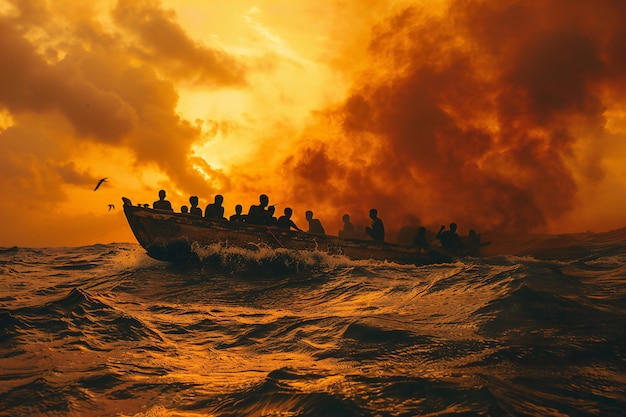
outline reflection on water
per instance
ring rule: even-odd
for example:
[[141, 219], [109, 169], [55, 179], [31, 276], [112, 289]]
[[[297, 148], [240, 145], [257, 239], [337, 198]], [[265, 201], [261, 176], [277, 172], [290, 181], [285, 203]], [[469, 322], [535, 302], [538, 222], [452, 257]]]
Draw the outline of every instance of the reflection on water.
[[[34, 250], [18, 249], [0, 251], [0, 416], [38, 415], [214, 416], [325, 416], [494, 415], [620, 415], [626, 403], [625, 386], [626, 251], [611, 240], [605, 249], [595, 236], [594, 256], [574, 257], [581, 239], [571, 240], [576, 248], [538, 248], [535, 254], [515, 257], [498, 255], [451, 264], [418, 267], [366, 261], [355, 262], [318, 253], [263, 250], [248, 252], [226, 248], [197, 248], [208, 256], [205, 264], [193, 267], [177, 267], [148, 259], [140, 248], [130, 244]], [[549, 254], [559, 252], [563, 257], [550, 259]]]

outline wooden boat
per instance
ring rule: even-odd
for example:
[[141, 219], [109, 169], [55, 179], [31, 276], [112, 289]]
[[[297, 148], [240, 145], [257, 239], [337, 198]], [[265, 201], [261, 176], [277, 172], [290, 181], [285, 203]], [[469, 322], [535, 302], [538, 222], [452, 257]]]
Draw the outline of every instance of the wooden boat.
[[346, 239], [334, 236], [312, 234], [303, 232], [282, 230], [273, 227], [221, 220], [214, 220], [188, 214], [178, 213], [139, 206], [133, 206], [130, 200], [124, 197], [124, 212], [133, 233], [139, 243], [147, 252], [150, 257], [161, 261], [184, 262], [199, 260], [193, 249], [194, 244], [205, 245], [218, 244], [248, 248], [266, 246], [276, 248], [285, 248], [296, 251], [320, 251], [332, 255], [342, 255], [354, 260], [384, 260], [397, 263], [421, 265], [436, 263], [450, 262], [453, 258], [437, 247], [429, 251], [421, 251], [414, 247], [395, 243], [358, 239]]

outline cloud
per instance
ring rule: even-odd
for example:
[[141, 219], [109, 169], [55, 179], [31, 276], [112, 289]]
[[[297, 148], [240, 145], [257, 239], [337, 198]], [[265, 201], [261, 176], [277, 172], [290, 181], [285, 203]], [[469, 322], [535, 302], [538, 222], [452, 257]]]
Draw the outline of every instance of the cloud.
[[[225, 53], [207, 49], [193, 43], [171, 14], [161, 9], [157, 2], [120, 2], [114, 10], [116, 20], [141, 34], [139, 44], [125, 41], [114, 27], [105, 28], [94, 15], [85, 17], [89, 10], [81, 10], [81, 21], [66, 32], [67, 38], [48, 33], [48, 58], [29, 38], [35, 24], [41, 33], [54, 29], [59, 21], [70, 16], [60, 16], [50, 9], [32, 8], [19, 4], [18, 18], [0, 18], [0, 49], [11, 58], [0, 62], [0, 105], [8, 110], [16, 121], [9, 132], [2, 134], [6, 140], [19, 137], [24, 141], [11, 157], [14, 161], [28, 154], [36, 158], [36, 164], [66, 167], [75, 155], [74, 150], [86, 141], [111, 146], [124, 147], [132, 151], [137, 165], [154, 165], [166, 173], [177, 186], [190, 192], [207, 187], [205, 178], [190, 163], [192, 145], [201, 139], [202, 132], [199, 127], [183, 119], [176, 110], [178, 95], [173, 81], [158, 75], [156, 61], [162, 61], [166, 67], [169, 61], [176, 61], [183, 77], [187, 67], [198, 70], [195, 81], [209, 82], [214, 86], [244, 83], [242, 65]], [[40, 152], [41, 143], [28, 135], [30, 128], [20, 121], [31, 119], [32, 114], [47, 114], [46, 120], [62, 126], [67, 122], [74, 131], [61, 141], [50, 129], [39, 130], [58, 151], [53, 162], [47, 161], [51, 157]], [[221, 186], [227, 186], [227, 177], [204, 162], [202, 171], [216, 178]], [[51, 182], [74, 177], [61, 168], [61, 176], [52, 175]], [[162, 34], [169, 40], [162, 45], [158, 39]]]
[[[414, 6], [402, 9], [373, 27], [369, 47], [369, 68], [356, 79], [344, 104], [331, 108], [337, 136], [315, 138], [319, 151], [311, 152], [311, 137], [303, 138], [301, 148], [284, 161], [295, 180], [294, 190], [307, 189], [304, 197], [310, 205], [333, 201], [334, 206], [346, 207], [358, 214], [373, 206], [397, 228], [411, 215], [430, 226], [456, 221], [464, 228], [520, 230], [543, 230], [580, 205], [579, 181], [602, 181], [604, 177], [603, 158], [611, 151], [579, 153], [579, 149], [600, 148], [610, 135], [606, 130], [607, 89], [624, 90], [624, 75], [616, 69], [623, 65], [623, 44], [626, 13], [624, 2], [610, 1], [597, 5], [581, 1], [520, 2], [511, 0], [494, 2], [476, 1], [451, 1], [440, 16]], [[357, 196], [346, 187], [336, 187], [336, 183], [352, 184], [360, 189]]]
[[0, 18], [0, 50], [12, 59], [4, 59], [0, 64], [0, 104], [13, 113], [28, 112], [48, 112], [57, 111], [64, 115], [79, 135], [89, 136], [105, 142], [118, 142], [133, 129], [136, 119], [133, 109], [116, 94], [106, 91], [87, 81], [69, 58], [54, 65], [49, 64], [43, 57], [38, 54], [33, 44], [26, 40], [9, 20]]
[[[67, 206], [67, 202], [78, 195], [74, 190], [84, 190], [83, 199], [93, 199], [93, 186], [98, 178], [107, 176], [119, 186], [129, 181], [115, 176], [121, 172], [143, 178], [146, 171], [162, 173], [171, 189], [184, 195], [229, 188], [229, 177], [192, 153], [192, 146], [204, 138], [201, 127], [187, 120], [177, 112], [178, 94], [175, 82], [178, 77], [219, 87], [245, 84], [243, 64], [226, 53], [194, 44], [172, 17], [162, 10], [157, 3], [119, 3], [114, 13], [119, 22], [140, 31], [139, 41], [125, 38], [119, 26], [105, 24], [96, 10], [68, 2], [64, 11], [44, 7], [30, 7], [30, 3], [16, 2], [12, 12], [0, 16], [0, 50], [7, 59], [0, 60], [0, 109], [11, 122], [0, 131], [0, 142], [4, 150], [0, 154], [1, 186], [9, 201], [3, 203], [4, 211], [14, 213], [14, 224], [6, 227], [6, 238], [21, 235], [20, 222], [26, 221], [43, 205], [51, 213]], [[122, 154], [127, 151], [124, 167], [107, 166], [106, 161]], [[160, 45], [157, 33], [172, 35], [174, 44]], [[145, 188], [165, 185], [150, 182], [149, 177], [142, 180]], [[128, 19], [138, 19], [134, 27]], [[76, 210], [84, 205], [77, 201]], [[132, 13], [144, 14], [142, 18]]]
[[190, 38], [184, 30], [175, 20], [175, 12], [163, 9], [157, 1], [151, 0], [119, 0], [113, 11], [113, 16], [116, 23], [127, 32], [135, 36], [138, 42], [132, 49], [135, 54], [155, 67], [161, 68], [170, 76], [199, 84], [214, 86], [240, 85], [245, 84], [246, 65], [240, 60], [221, 49], [216, 47], [209, 47], [202, 45]]

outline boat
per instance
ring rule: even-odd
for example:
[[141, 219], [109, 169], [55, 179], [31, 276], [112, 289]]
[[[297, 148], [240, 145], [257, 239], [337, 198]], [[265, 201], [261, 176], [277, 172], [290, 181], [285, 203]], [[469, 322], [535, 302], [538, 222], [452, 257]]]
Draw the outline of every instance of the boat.
[[421, 265], [450, 262], [455, 258], [439, 248], [433, 248], [428, 251], [420, 250], [413, 246], [396, 243], [359, 239], [342, 238], [337, 236], [320, 235], [240, 222], [231, 222], [224, 219], [210, 219], [194, 215], [150, 208], [142, 205], [133, 205], [130, 199], [123, 197], [123, 209], [130, 227], [139, 244], [146, 250], [148, 255], [157, 260], [177, 263], [182, 262], [198, 261], [199, 257], [194, 249], [198, 245], [205, 246], [216, 244], [246, 248], [258, 248], [262, 247], [283, 248], [295, 251], [320, 251], [332, 255], [344, 256], [352, 260], [376, 260], [407, 264]]

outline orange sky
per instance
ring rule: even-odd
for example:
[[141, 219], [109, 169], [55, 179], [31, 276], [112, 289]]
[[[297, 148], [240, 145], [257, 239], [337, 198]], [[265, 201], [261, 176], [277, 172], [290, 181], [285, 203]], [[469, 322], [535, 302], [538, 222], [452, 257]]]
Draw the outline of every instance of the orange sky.
[[[197, 194], [203, 207], [218, 193], [224, 194], [227, 215], [238, 202], [247, 207], [266, 192], [279, 211], [292, 206], [296, 223], [304, 227], [304, 210], [312, 209], [330, 233], [337, 234], [343, 212], [351, 213], [356, 224], [365, 225], [369, 208], [377, 207], [390, 236], [403, 225], [434, 227], [456, 221], [462, 234], [472, 227], [485, 232], [496, 229], [562, 232], [607, 230], [626, 226], [626, 2], [618, 0], [477, 1], [284, 0], [209, 2], [204, 0], [0, 1], [0, 191], [0, 246], [66, 246], [134, 240], [121, 211], [121, 197], [151, 203], [163, 187], [176, 209]], [[101, 176], [109, 179], [96, 193], [92, 189]]]

